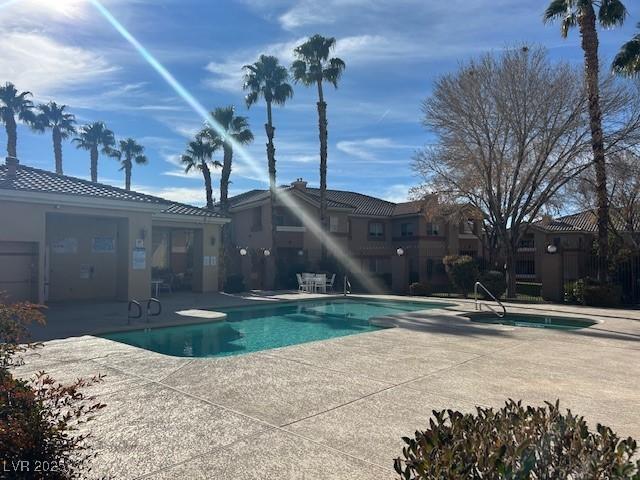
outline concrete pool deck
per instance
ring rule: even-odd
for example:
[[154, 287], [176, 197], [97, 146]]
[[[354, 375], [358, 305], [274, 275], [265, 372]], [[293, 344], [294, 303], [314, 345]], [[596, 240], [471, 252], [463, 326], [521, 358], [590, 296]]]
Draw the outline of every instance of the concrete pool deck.
[[[560, 398], [561, 406], [583, 415], [594, 428], [597, 421], [609, 425], [621, 435], [640, 436], [640, 311], [594, 309], [568, 306], [507, 304], [509, 312], [588, 317], [601, 322], [584, 330], [562, 331], [472, 323], [458, 314], [474, 310], [470, 301], [443, 299], [443, 303], [456, 303], [458, 307], [400, 315], [394, 328], [226, 358], [173, 358], [89, 335], [48, 341], [43, 349], [27, 356], [17, 373], [26, 377], [43, 369], [62, 382], [103, 372], [106, 381], [88, 390], [107, 406], [88, 426], [99, 454], [94, 463], [94, 473], [115, 478], [202, 479], [367, 479], [394, 478], [393, 459], [402, 453], [402, 437], [426, 427], [432, 410], [448, 408], [470, 411], [477, 405], [500, 406], [509, 397], [537, 405]], [[126, 324], [121, 305], [100, 309], [94, 306], [52, 307], [49, 313], [50, 339]], [[182, 321], [175, 311], [306, 298], [313, 296], [294, 294], [253, 295], [223, 299], [223, 295], [176, 298], [173, 303], [165, 301], [165, 315], [159, 322]], [[368, 296], [374, 298], [416, 301], [413, 297]], [[36, 329], [36, 338], [45, 340], [44, 330]]]

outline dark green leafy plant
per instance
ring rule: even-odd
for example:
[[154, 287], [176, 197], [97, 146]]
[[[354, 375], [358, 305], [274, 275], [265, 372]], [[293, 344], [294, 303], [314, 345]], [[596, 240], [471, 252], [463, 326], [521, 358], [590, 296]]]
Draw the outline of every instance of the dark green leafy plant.
[[479, 272], [478, 267], [474, 259], [469, 256], [464, 255], [460, 256], [456, 255], [451, 255], [443, 258], [443, 264], [445, 265], [445, 269], [451, 281], [462, 295], [466, 298], [467, 294], [472, 290], [479, 276]]
[[89, 434], [78, 432], [78, 427], [88, 422], [104, 405], [83, 394], [82, 389], [102, 380], [102, 375], [87, 380], [79, 379], [70, 385], [64, 385], [56, 382], [42, 371], [30, 380], [15, 379], [9, 369], [22, 364], [20, 354], [41, 346], [36, 344], [25, 344], [28, 339], [27, 325], [32, 322], [44, 323], [44, 316], [41, 311], [41, 306], [25, 303], [9, 304], [0, 295], [0, 478], [61, 480], [85, 478], [91, 469], [89, 462], [95, 455], [87, 442]]
[[225, 284], [225, 293], [238, 293], [246, 291], [243, 275], [239, 274], [232, 274], [227, 277]]
[[[491, 270], [483, 273], [480, 277], [480, 281], [495, 297], [499, 299], [503, 296], [506, 291], [507, 287], [505, 276], [501, 271]], [[488, 297], [484, 291], [481, 292], [486, 299]]]
[[412, 283], [409, 288], [410, 292], [410, 295], [415, 296], [427, 296], [431, 295], [431, 289], [428, 284], [418, 283]]
[[480, 479], [487, 480], [510, 479], [517, 480], [596, 479], [640, 479], [640, 460], [634, 460], [638, 445], [633, 438], [621, 439], [608, 427], [598, 424], [595, 432], [590, 431], [584, 419], [570, 412], [561, 413], [558, 402], [541, 407], [522, 406], [521, 402], [510, 400], [499, 410], [478, 407], [475, 414], [465, 414], [452, 410], [434, 411], [427, 431], [416, 431], [415, 438], [404, 438], [403, 458], [397, 458], [393, 465], [401, 479]]

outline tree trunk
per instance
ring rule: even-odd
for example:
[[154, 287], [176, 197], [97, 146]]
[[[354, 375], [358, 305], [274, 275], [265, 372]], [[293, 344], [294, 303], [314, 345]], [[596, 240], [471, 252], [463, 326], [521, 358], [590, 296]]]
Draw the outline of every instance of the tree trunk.
[[[220, 182], [220, 203], [222, 215], [226, 217], [229, 213], [228, 196], [229, 181], [232, 167], [233, 150], [231, 145], [224, 143], [223, 148], [224, 153], [223, 160], [223, 164]], [[220, 256], [219, 267], [219, 289], [223, 290], [225, 286], [227, 275], [227, 271], [231, 262], [230, 256], [231, 246], [231, 228], [229, 224], [222, 225], [221, 240]]]
[[[327, 106], [324, 100], [321, 80], [318, 83], [318, 96], [319, 100], [317, 104], [319, 123], [320, 155], [320, 218], [321, 226], [324, 232], [328, 232], [327, 223], [327, 147], [328, 138], [326, 110]], [[325, 242], [321, 240], [321, 258], [323, 262], [326, 260], [326, 249]]]
[[202, 171], [205, 183], [206, 197], [206, 201], [207, 209], [212, 210], [214, 205], [213, 199], [212, 188], [211, 173], [209, 168], [206, 163], [206, 161], [202, 161], [201, 165], [202, 167]]
[[271, 217], [271, 251], [272, 261], [275, 262], [276, 238], [276, 213], [275, 208], [277, 188], [276, 183], [276, 170], [275, 147], [273, 141], [275, 133], [275, 129], [272, 123], [272, 116], [271, 103], [267, 101], [267, 106], [268, 122], [265, 124], [265, 128], [268, 140], [266, 147], [267, 147], [268, 169], [269, 173], [270, 195]]
[[132, 165], [133, 164], [129, 163], [125, 166], [125, 190], [130, 191], [131, 189], [131, 183], [132, 169]]
[[96, 147], [92, 147], [90, 152], [91, 164], [91, 181], [95, 183], [96, 182], [98, 181], [98, 154], [99, 156], [97, 145]]
[[596, 15], [592, 5], [588, 4], [583, 7], [584, 11], [579, 20], [582, 45], [585, 61], [585, 78], [588, 100], [592, 141], [592, 147], [596, 177], [597, 219], [598, 227], [598, 253], [599, 257], [598, 270], [598, 279], [605, 282], [608, 275], [608, 237], [609, 217], [605, 155], [602, 125], [602, 114], [600, 106], [599, 89], [599, 79], [598, 40], [596, 28]]
[[55, 169], [57, 174], [61, 175], [63, 174], [62, 155], [62, 140], [60, 132], [58, 128], [54, 126], [52, 133], [52, 137], [54, 153], [55, 163]]
[[506, 263], [506, 268], [505, 275], [506, 273], [507, 294], [507, 298], [516, 298], [517, 294], [516, 275], [516, 249], [510, 245], [507, 245], [505, 249]]
[[223, 148], [224, 155], [223, 156], [223, 163], [220, 182], [220, 202], [222, 211], [225, 212], [227, 210], [229, 182], [231, 172], [232, 168], [232, 164], [233, 150], [231, 145], [224, 143]]
[[7, 136], [7, 156], [17, 158], [17, 125], [14, 116], [11, 114], [7, 114], [4, 119]]

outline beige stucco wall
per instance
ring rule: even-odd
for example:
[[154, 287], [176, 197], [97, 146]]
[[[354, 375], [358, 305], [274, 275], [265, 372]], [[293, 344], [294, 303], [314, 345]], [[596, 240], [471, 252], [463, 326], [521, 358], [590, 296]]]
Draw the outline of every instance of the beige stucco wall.
[[[157, 223], [152, 209], [126, 209], [127, 203], [105, 201], [103, 205], [114, 205], [115, 208], [69, 205], [68, 197], [61, 197], [60, 203], [47, 204], [30, 201], [15, 201], [3, 199], [0, 203], [0, 242], [34, 242], [37, 246], [37, 301], [45, 302], [45, 278], [49, 283], [50, 301], [86, 299], [147, 299], [150, 295], [152, 236], [152, 225]], [[199, 242], [195, 251], [196, 258], [198, 291], [208, 292], [217, 290], [220, 240], [220, 225], [203, 223], [201, 218], [184, 216], [178, 224], [183, 228], [192, 228], [199, 232]], [[92, 240], [96, 237], [115, 237], [115, 253], [92, 252]], [[52, 243], [67, 238], [74, 238], [77, 245], [75, 253], [60, 254], [51, 251]], [[134, 265], [134, 250], [144, 249], [144, 261]], [[45, 269], [45, 258], [48, 252], [50, 261], [50, 270]]]

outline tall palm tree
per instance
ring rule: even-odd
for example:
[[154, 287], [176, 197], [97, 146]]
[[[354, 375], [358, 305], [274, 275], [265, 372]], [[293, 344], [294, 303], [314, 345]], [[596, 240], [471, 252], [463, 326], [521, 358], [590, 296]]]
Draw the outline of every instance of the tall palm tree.
[[92, 182], [98, 182], [98, 166], [99, 152], [109, 155], [111, 155], [112, 149], [115, 145], [115, 140], [114, 133], [105, 126], [104, 122], [95, 122], [81, 127], [77, 137], [72, 140], [76, 144], [77, 148], [86, 150], [90, 152], [91, 167], [91, 178]]
[[17, 124], [16, 117], [27, 125], [32, 126], [35, 124], [36, 116], [33, 110], [34, 106], [32, 101], [28, 98], [32, 96], [31, 92], [18, 92], [14, 84], [7, 82], [4, 86], [0, 86], [0, 120], [4, 123], [7, 135], [7, 156], [17, 158]]
[[600, 280], [605, 280], [608, 275], [608, 260], [609, 254], [608, 241], [609, 213], [605, 153], [602, 124], [602, 113], [600, 104], [599, 81], [599, 64], [598, 53], [599, 43], [597, 29], [597, 24], [604, 28], [610, 28], [623, 23], [628, 12], [621, 0], [552, 0], [544, 15], [545, 22], [557, 20], [561, 20], [561, 33], [563, 37], [567, 37], [570, 29], [577, 26], [580, 32], [582, 49], [584, 53], [586, 94], [587, 93], [595, 171], [596, 175], [596, 193], [598, 209], [598, 245], [599, 263], [598, 276]]
[[[200, 132], [193, 141], [189, 142], [186, 151], [181, 157], [181, 162], [185, 167], [185, 172], [189, 172], [194, 168], [201, 171], [205, 182], [206, 198], [207, 209], [213, 209], [214, 206], [211, 175], [209, 164], [212, 160], [213, 154], [218, 147], [215, 143], [207, 141], [205, 132]], [[211, 163], [216, 167], [220, 167], [222, 165], [217, 161]]]
[[275, 147], [273, 141], [275, 132], [272, 116], [272, 104], [283, 105], [293, 96], [293, 89], [288, 82], [289, 76], [287, 69], [279, 64], [278, 59], [273, 56], [261, 55], [256, 63], [244, 66], [245, 73], [243, 89], [248, 92], [245, 98], [248, 109], [261, 98], [265, 100], [267, 111], [267, 122], [265, 126], [267, 137], [267, 153], [270, 189], [272, 236], [272, 259], [275, 253], [276, 237], [275, 205], [276, 189], [276, 170]]
[[[294, 49], [294, 54], [297, 58], [292, 65], [292, 71], [294, 80], [306, 86], [317, 86], [318, 94], [318, 100], [317, 104], [319, 124], [320, 154], [320, 218], [321, 224], [326, 231], [327, 227], [326, 221], [327, 202], [326, 194], [327, 186], [327, 144], [328, 140], [327, 123], [327, 106], [324, 100], [323, 85], [325, 80], [337, 88], [338, 82], [345, 68], [345, 62], [339, 58], [329, 58], [330, 53], [335, 47], [336, 40], [332, 37], [327, 38], [317, 34], [311, 37], [305, 42]], [[322, 256], [326, 258], [326, 250], [323, 244]]]
[[39, 112], [36, 119], [35, 128], [40, 131], [44, 131], [48, 129], [52, 130], [52, 135], [55, 163], [55, 169], [57, 174], [63, 174], [62, 153], [62, 141], [68, 139], [71, 135], [76, 133], [75, 125], [76, 121], [74, 115], [66, 111], [67, 106], [58, 104], [52, 101], [46, 104], [40, 104], [37, 108]]
[[[613, 71], [620, 74], [628, 76], [632, 76], [640, 74], [640, 33], [638, 33], [629, 41], [624, 44], [614, 59], [612, 67]], [[640, 29], [640, 23], [638, 23], [638, 29]]]
[[142, 165], [148, 164], [148, 159], [144, 153], [144, 147], [131, 138], [124, 139], [119, 141], [118, 149], [111, 149], [111, 156], [119, 161], [121, 165], [120, 171], [125, 171], [125, 188], [127, 191], [131, 190], [131, 177], [133, 164]]
[[[247, 116], [235, 116], [235, 108], [231, 106], [217, 108], [210, 114], [224, 132], [219, 132], [212, 128], [206, 128], [204, 132], [211, 143], [223, 146], [223, 160], [220, 184], [220, 202], [222, 215], [228, 215], [228, 192], [232, 167], [234, 143], [245, 145], [253, 141], [254, 137], [249, 127]], [[222, 240], [219, 269], [220, 285], [224, 287], [226, 279], [229, 260], [229, 253], [228, 248], [231, 243], [231, 227], [226, 223], [222, 228]]]
[[203, 132], [210, 142], [221, 146], [223, 150], [223, 159], [220, 183], [220, 204], [222, 212], [227, 214], [228, 206], [228, 192], [230, 181], [230, 175], [232, 170], [233, 152], [234, 144], [246, 145], [252, 142], [254, 137], [249, 127], [248, 118], [244, 116], [235, 116], [235, 107], [231, 106], [216, 108], [211, 114], [212, 117], [224, 131], [222, 135], [212, 128], [206, 128]]

